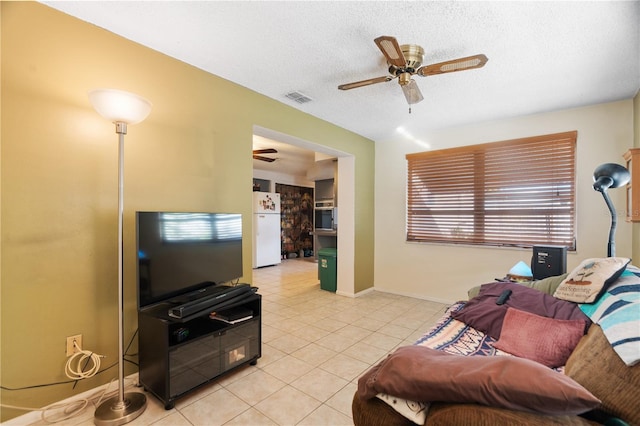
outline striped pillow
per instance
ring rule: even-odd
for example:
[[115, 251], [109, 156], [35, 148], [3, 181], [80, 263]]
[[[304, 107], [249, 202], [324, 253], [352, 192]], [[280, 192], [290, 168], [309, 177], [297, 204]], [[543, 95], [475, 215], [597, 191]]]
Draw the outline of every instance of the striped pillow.
[[611, 286], [595, 304], [581, 304], [580, 309], [602, 328], [603, 332], [615, 351], [626, 364], [630, 366], [640, 362], [640, 269], [628, 265], [626, 271]]

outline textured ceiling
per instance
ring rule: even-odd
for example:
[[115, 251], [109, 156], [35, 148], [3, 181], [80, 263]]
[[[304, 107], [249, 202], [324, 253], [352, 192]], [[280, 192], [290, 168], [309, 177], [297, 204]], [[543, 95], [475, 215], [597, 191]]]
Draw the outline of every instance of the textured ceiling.
[[[238, 1], [230, 2], [208, 1], [135, 1], [131, 2], [77, 1], [73, 2], [44, 2], [50, 6], [277, 100], [378, 142], [397, 140], [400, 136], [419, 138], [429, 130], [632, 98], [640, 87], [640, 1], [543, 2], [350, 1]], [[381, 35], [393, 35], [402, 44], [420, 44], [425, 50], [425, 65], [482, 53], [490, 59], [483, 68], [427, 77], [414, 76], [426, 100], [409, 108], [396, 80], [342, 92], [336, 88], [340, 84], [387, 75], [385, 62], [373, 39]], [[299, 91], [312, 98], [312, 102], [299, 104], [284, 97], [290, 91]]]

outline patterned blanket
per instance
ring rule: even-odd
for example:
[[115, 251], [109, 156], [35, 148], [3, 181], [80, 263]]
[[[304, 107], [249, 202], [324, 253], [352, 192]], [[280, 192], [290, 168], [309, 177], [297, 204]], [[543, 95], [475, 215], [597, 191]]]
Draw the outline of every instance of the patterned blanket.
[[599, 324], [614, 350], [627, 365], [632, 366], [640, 361], [640, 269], [634, 266], [627, 266], [625, 271], [595, 304], [581, 304], [580, 309], [595, 323]]
[[433, 327], [418, 340], [415, 344], [457, 355], [472, 356], [482, 356], [511, 355], [493, 347], [495, 339], [469, 326], [462, 322], [452, 318], [451, 314], [461, 309], [466, 304], [463, 302], [457, 302], [449, 307], [445, 313]]

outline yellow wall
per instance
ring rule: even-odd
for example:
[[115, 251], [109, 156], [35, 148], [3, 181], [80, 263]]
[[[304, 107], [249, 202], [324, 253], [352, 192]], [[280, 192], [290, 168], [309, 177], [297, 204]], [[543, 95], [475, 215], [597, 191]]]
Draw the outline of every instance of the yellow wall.
[[[85, 348], [106, 355], [104, 367], [117, 362], [117, 137], [113, 126], [95, 112], [87, 99], [88, 89], [110, 87], [135, 92], [150, 99], [155, 105], [147, 121], [130, 127], [125, 142], [125, 340], [130, 340], [136, 329], [134, 212], [140, 210], [212, 211], [241, 212], [244, 216], [244, 282], [251, 282], [251, 230], [252, 128], [254, 124], [355, 155], [355, 292], [373, 286], [374, 143], [369, 140], [79, 20], [34, 2], [1, 2], [2, 103], [1, 118], [1, 384], [10, 388], [64, 381], [65, 337], [82, 333]], [[41, 406], [109, 381], [118, 371], [114, 369], [78, 384], [74, 391], [71, 384], [20, 391], [1, 391], [3, 404]], [[21, 412], [2, 409], [2, 421]]]

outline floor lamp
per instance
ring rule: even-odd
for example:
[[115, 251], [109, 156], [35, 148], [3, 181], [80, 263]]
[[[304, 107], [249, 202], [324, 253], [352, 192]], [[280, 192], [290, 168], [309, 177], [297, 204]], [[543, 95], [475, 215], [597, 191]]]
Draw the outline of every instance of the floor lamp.
[[595, 169], [593, 177], [594, 181], [593, 187], [596, 191], [601, 192], [611, 214], [611, 225], [609, 234], [607, 254], [608, 257], [615, 257], [615, 231], [617, 223], [617, 217], [615, 209], [607, 193], [607, 189], [612, 188], [617, 188], [627, 184], [630, 180], [630, 173], [626, 168], [618, 164], [612, 163], [606, 163], [599, 166]]
[[98, 89], [89, 92], [89, 99], [98, 113], [114, 123], [119, 137], [118, 220], [118, 339], [119, 346], [118, 355], [118, 375], [119, 382], [118, 395], [103, 402], [96, 410], [94, 416], [94, 424], [100, 426], [116, 426], [125, 424], [133, 420], [143, 413], [146, 407], [146, 396], [142, 393], [136, 392], [124, 393], [124, 369], [123, 360], [124, 354], [123, 291], [123, 188], [124, 136], [127, 132], [127, 125], [141, 122], [149, 115], [152, 106], [149, 101], [137, 95], [127, 92], [111, 89]]

